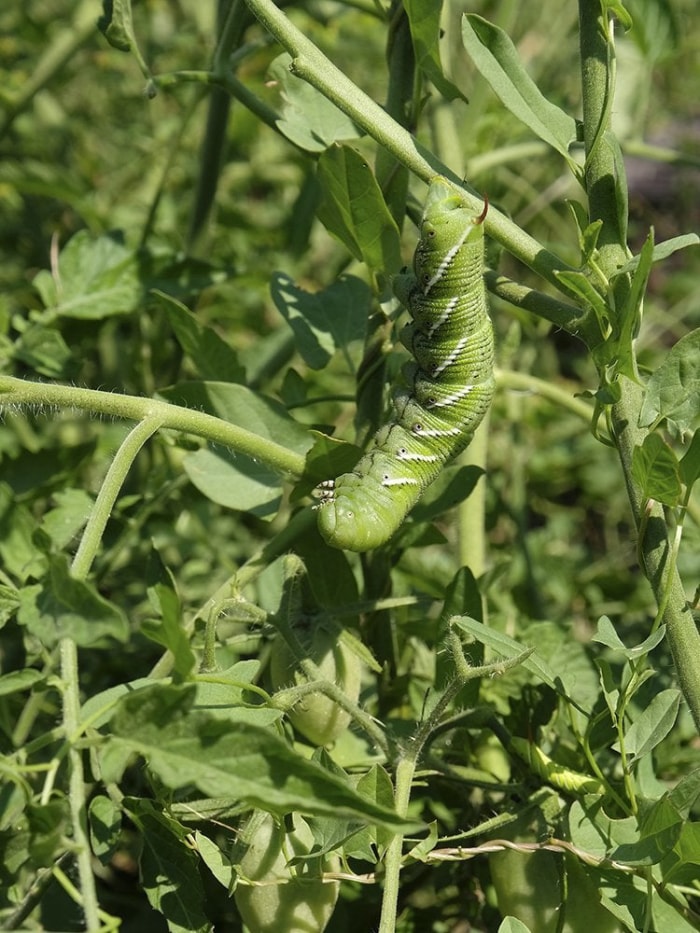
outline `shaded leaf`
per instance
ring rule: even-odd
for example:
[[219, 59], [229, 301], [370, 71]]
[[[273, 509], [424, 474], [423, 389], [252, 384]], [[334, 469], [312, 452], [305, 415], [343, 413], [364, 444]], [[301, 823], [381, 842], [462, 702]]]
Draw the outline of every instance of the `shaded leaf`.
[[657, 434], [653, 433], [646, 436], [642, 445], [634, 447], [632, 459], [632, 476], [641, 489], [644, 496], [672, 507], [678, 504], [681, 494], [680, 468], [675, 454], [668, 444]]
[[296, 348], [306, 363], [313, 369], [323, 369], [337, 351], [347, 354], [349, 347], [354, 341], [363, 341], [372, 304], [372, 294], [367, 285], [355, 276], [343, 276], [320, 292], [312, 293], [300, 288], [285, 273], [279, 273], [272, 277], [271, 292], [274, 303], [294, 333]]
[[690, 430], [700, 414], [700, 327], [680, 339], [668, 353], [662, 363], [649, 379], [639, 419], [640, 426], [645, 427], [665, 419], [680, 433]]
[[43, 645], [50, 648], [56, 645], [61, 638], [71, 637], [79, 646], [105, 646], [110, 638], [123, 642], [128, 638], [128, 623], [120, 608], [102, 597], [90, 583], [71, 577], [65, 555], [50, 557], [50, 566], [48, 575], [41, 583], [25, 587], [20, 594], [20, 606], [18, 612], [18, 621], [40, 640]]
[[404, 0], [404, 8], [407, 14], [416, 57], [416, 64], [447, 101], [458, 97], [467, 100], [457, 86], [445, 76], [440, 59], [439, 41], [441, 34], [441, 20], [442, 3], [426, 3], [422, 0]]
[[94, 237], [87, 230], [81, 230], [72, 237], [60, 252], [56, 276], [43, 269], [32, 280], [48, 311], [60, 317], [96, 320], [115, 315], [131, 313], [137, 309], [143, 297], [139, 263], [135, 253], [124, 245], [118, 235], [110, 234]]
[[281, 117], [276, 123], [277, 128], [288, 139], [304, 151], [321, 153], [337, 141], [359, 138], [363, 133], [352, 120], [319, 91], [290, 71], [291, 57], [288, 53], [283, 53], [272, 62], [269, 69], [271, 79], [278, 84], [282, 98]]
[[365, 262], [371, 270], [388, 274], [396, 272], [401, 267], [400, 241], [398, 228], [387, 207], [378, 184], [366, 160], [355, 150], [348, 147], [334, 146], [323, 153], [318, 162], [318, 176], [323, 192], [323, 201], [318, 212], [319, 218], [331, 233], [343, 243], [357, 260]]
[[163, 292], [155, 291], [151, 292], [163, 307], [180, 346], [196, 365], [199, 376], [205, 380], [235, 382], [243, 382], [245, 378], [245, 371], [235, 352], [212, 328], [203, 326], [185, 305]]
[[680, 705], [681, 693], [675, 689], [667, 689], [655, 695], [647, 708], [640, 712], [625, 734], [625, 751], [630, 756], [632, 762], [651, 752], [669, 733], [675, 723]]

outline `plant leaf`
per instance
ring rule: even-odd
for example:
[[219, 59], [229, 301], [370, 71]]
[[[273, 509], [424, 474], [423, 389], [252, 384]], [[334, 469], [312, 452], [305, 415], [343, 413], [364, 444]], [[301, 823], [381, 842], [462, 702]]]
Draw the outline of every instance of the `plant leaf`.
[[319, 370], [323, 369], [337, 351], [346, 353], [352, 343], [363, 341], [371, 308], [372, 296], [370, 289], [362, 280], [354, 276], [343, 276], [322, 291], [311, 293], [299, 287], [285, 273], [278, 273], [272, 277], [271, 292], [274, 303], [294, 333], [296, 348], [309, 367]]
[[309, 152], [320, 153], [338, 141], [358, 138], [364, 134], [356, 124], [319, 91], [308, 83], [291, 72], [292, 57], [286, 52], [278, 56], [271, 64], [269, 69], [270, 77], [279, 87], [282, 100], [281, 117], [276, 123], [277, 129], [288, 139], [298, 147]]
[[319, 218], [331, 233], [344, 243], [355, 258], [366, 263], [372, 271], [390, 274], [397, 272], [401, 265], [400, 242], [398, 228], [387, 207], [378, 184], [366, 160], [351, 147], [335, 146], [323, 152], [318, 162], [318, 176], [323, 192], [323, 201], [318, 212]]
[[404, 0], [404, 8], [408, 17], [415, 53], [417, 67], [422, 70], [430, 81], [445, 99], [452, 100], [459, 97], [467, 100], [457, 86], [445, 76], [440, 59], [439, 41], [441, 33], [440, 21], [442, 10], [442, 3], [425, 3], [425, 0]]
[[477, 68], [507, 109], [538, 136], [569, 160], [569, 145], [576, 140], [576, 125], [575, 120], [545, 98], [526, 71], [510, 38], [498, 27], [475, 14], [466, 14], [462, 20], [462, 38], [465, 47]]
[[177, 686], [157, 684], [122, 699], [112, 721], [113, 735], [108, 739], [102, 763], [104, 775], [117, 778], [133, 754], [142, 755], [165, 786], [174, 790], [194, 786], [209, 796], [226, 797], [282, 815], [293, 810], [306, 814], [335, 815], [356, 819], [361, 822], [380, 822], [388, 828], [408, 828], [408, 824], [393, 811], [362, 798], [349, 784], [298, 754], [271, 729], [245, 722], [230, 722], [194, 709], [196, 691], [191, 685]]
[[678, 505], [681, 495], [680, 467], [676, 455], [667, 443], [656, 432], [646, 436], [642, 445], [634, 448], [632, 459], [632, 476], [641, 489], [646, 498], [654, 499], [662, 504], [672, 507]]
[[625, 750], [631, 757], [631, 763], [652, 751], [666, 736], [672, 728], [676, 720], [681, 698], [680, 690], [668, 689], [654, 696], [648, 707], [640, 713], [625, 734]]

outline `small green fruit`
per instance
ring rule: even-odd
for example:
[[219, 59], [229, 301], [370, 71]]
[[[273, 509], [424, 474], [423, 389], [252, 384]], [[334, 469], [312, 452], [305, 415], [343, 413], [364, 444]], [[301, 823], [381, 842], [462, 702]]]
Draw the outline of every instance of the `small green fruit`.
[[321, 877], [322, 871], [338, 871], [339, 859], [335, 856], [306, 860], [289, 867], [287, 861], [297, 856], [308, 855], [313, 845], [313, 836], [307, 823], [297, 814], [293, 815], [293, 831], [289, 834], [270, 814], [263, 811], [255, 811], [241, 832], [240, 841], [248, 846], [238, 865], [239, 874], [244, 879], [261, 883], [255, 886], [239, 883], [234, 892], [234, 898], [242, 919], [251, 933], [322, 933], [333, 914], [338, 895], [339, 881], [325, 883]]
[[[296, 632], [308, 657], [317, 665], [325, 679], [338, 685], [349, 699], [356, 703], [359, 696], [361, 684], [361, 663], [357, 655], [331, 632], [318, 627], [313, 633], [305, 633], [302, 629]], [[329, 698], [319, 692], [304, 696], [287, 715], [296, 729], [315, 745], [322, 746], [332, 743], [347, 729], [351, 719], [350, 715]], [[305, 682], [306, 678], [299, 669], [297, 661], [283, 638], [277, 636], [272, 647], [270, 661], [270, 676], [274, 690]]]

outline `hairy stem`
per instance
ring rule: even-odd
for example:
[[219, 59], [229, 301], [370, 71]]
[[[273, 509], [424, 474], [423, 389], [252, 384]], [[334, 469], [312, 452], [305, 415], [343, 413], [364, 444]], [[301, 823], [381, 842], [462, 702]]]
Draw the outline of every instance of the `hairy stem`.
[[246, 454], [282, 474], [300, 476], [304, 469], [305, 461], [303, 456], [276, 443], [214, 416], [155, 399], [130, 396], [115, 393], [44, 383], [38, 383], [7, 376], [0, 376], [0, 406], [56, 406], [60, 408], [74, 408], [118, 418], [139, 421], [147, 419], [159, 420], [161, 427], [195, 435]]

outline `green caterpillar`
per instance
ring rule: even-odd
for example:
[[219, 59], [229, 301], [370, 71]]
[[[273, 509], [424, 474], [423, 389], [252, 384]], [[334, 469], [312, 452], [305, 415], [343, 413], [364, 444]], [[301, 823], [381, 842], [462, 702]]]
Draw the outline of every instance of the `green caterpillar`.
[[510, 748], [529, 765], [532, 771], [554, 787], [561, 790], [577, 794], [604, 794], [604, 788], [600, 780], [592, 776], [580, 773], [567, 768], [554, 761], [535, 745], [522, 738], [513, 737], [510, 743]]
[[479, 216], [472, 215], [458, 186], [437, 175], [430, 184], [413, 265], [414, 272], [401, 274], [394, 282], [394, 293], [407, 307], [412, 319], [403, 329], [399, 338], [416, 359], [403, 367], [404, 382], [393, 389], [393, 412], [391, 422], [378, 430], [370, 447], [351, 472], [323, 482], [316, 488], [319, 530], [326, 541], [334, 547], [361, 552], [381, 546], [394, 534], [427, 486], [438, 476], [445, 463], [465, 449], [488, 409], [494, 390], [493, 368], [494, 344], [483, 278], [484, 252], [483, 222], [489, 204]]

